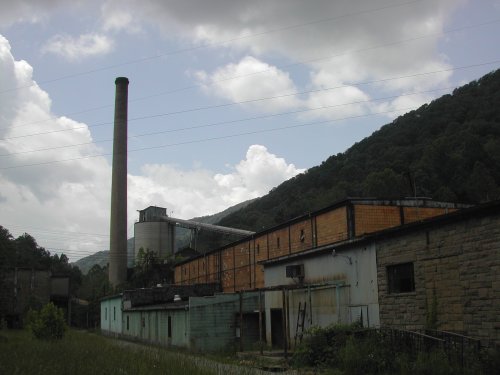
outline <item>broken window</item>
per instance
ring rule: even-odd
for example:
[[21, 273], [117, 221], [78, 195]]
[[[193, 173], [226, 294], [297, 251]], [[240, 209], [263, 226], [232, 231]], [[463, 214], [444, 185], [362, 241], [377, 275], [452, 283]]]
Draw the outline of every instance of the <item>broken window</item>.
[[387, 267], [388, 285], [388, 293], [404, 293], [411, 292], [415, 291], [414, 272], [414, 268], [413, 263], [404, 263], [402, 264], [392, 265]]
[[300, 242], [304, 242], [305, 240], [305, 233], [304, 229], [301, 229], [300, 232]]

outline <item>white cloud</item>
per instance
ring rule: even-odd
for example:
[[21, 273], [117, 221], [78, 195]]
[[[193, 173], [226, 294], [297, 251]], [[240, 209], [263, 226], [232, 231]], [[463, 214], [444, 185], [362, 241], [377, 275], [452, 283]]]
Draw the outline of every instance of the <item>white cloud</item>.
[[42, 48], [42, 52], [55, 54], [63, 57], [68, 60], [73, 61], [86, 58], [91, 56], [107, 54], [113, 49], [113, 40], [108, 37], [109, 36], [93, 33], [81, 35], [75, 38], [75, 37], [68, 35], [57, 35], [51, 38]]
[[[33, 68], [26, 62], [15, 60], [11, 53], [9, 42], [0, 34], [0, 70], [5, 73], [7, 87], [27, 87], [22, 89], [2, 94], [0, 102], [0, 134], [3, 139], [0, 143], [1, 165], [14, 168], [0, 170], [0, 183], [2, 187], [2, 200], [0, 204], [0, 223], [18, 235], [10, 226], [24, 232], [30, 232], [30, 228], [38, 228], [43, 225], [48, 230], [35, 237], [43, 247], [69, 249], [68, 253], [73, 260], [86, 252], [92, 252], [108, 247], [105, 237], [94, 236], [83, 238], [78, 236], [79, 232], [90, 233], [103, 233], [103, 228], [107, 228], [110, 176], [110, 168], [105, 158], [100, 157], [80, 159], [86, 155], [100, 153], [99, 149], [92, 144], [40, 152], [21, 153], [28, 150], [56, 147], [62, 144], [75, 144], [92, 142], [91, 134], [85, 124], [78, 123], [66, 117], [58, 117], [51, 112], [51, 101], [47, 93], [40, 88], [32, 79]], [[49, 162], [63, 159], [78, 159], [68, 162], [42, 165], [34, 167], [14, 167], [16, 166]], [[76, 234], [74, 236], [48, 235], [54, 231], [61, 232], [70, 231]], [[38, 136], [20, 137], [24, 134], [48, 132]], [[59, 131], [76, 127], [84, 127], [77, 131]], [[81, 242], [87, 243], [82, 248]]]
[[[108, 248], [108, 239], [104, 236], [79, 234], [86, 233], [107, 235], [109, 225], [110, 185], [111, 167], [104, 157], [84, 158], [89, 155], [99, 154], [101, 150], [92, 142], [92, 136], [87, 126], [66, 117], [58, 117], [51, 110], [51, 98], [32, 79], [33, 68], [26, 62], [14, 60], [8, 40], [0, 35], [0, 71], [5, 72], [5, 87], [28, 87], [23, 89], [3, 94], [0, 104], [0, 149], [0, 167], [17, 166], [50, 162], [46, 165], [0, 169], [0, 224], [10, 230], [16, 236], [24, 232], [32, 233], [41, 245], [51, 249], [63, 249], [74, 260], [91, 253]], [[191, 170], [184, 170], [171, 165], [149, 164], [144, 166], [140, 174], [128, 176], [128, 221], [129, 235], [133, 235], [133, 224], [137, 217], [136, 211], [153, 204], [167, 207], [175, 216], [186, 218], [215, 213], [242, 201], [266, 194], [271, 188], [303, 171], [268, 151], [264, 146], [254, 145], [249, 147], [245, 158], [224, 174], [211, 171], [198, 167]], [[55, 148], [61, 145], [88, 143], [75, 147]], [[42, 152], [24, 152], [40, 148], [53, 148]], [[25, 137], [21, 136], [42, 131], [47, 134]], [[76, 159], [68, 162], [50, 163], [64, 159]], [[32, 228], [45, 228], [40, 232], [32, 232]], [[63, 131], [75, 127], [81, 129]]]
[[[377, 91], [382, 96], [396, 95], [400, 92], [424, 90], [447, 85], [451, 73], [430, 76], [416, 76], [414, 73], [451, 68], [446, 57], [438, 53], [438, 46], [447, 23], [454, 11], [466, 1], [446, 0], [397, 3], [380, 0], [365, 2], [319, 0], [314, 2], [314, 6], [301, 0], [249, 1], [228, 1], [222, 0], [200, 1], [129, 0], [121, 3], [120, 11], [128, 12], [144, 22], [155, 25], [163, 31], [166, 37], [180, 36], [200, 44], [208, 44], [213, 49], [222, 49], [235, 52], [227, 56], [253, 55], [253, 61], [243, 59], [238, 62], [229, 63], [210, 74], [203, 72], [206, 78], [214, 79], [230, 74], [237, 75], [241, 72], [254, 72], [267, 56], [280, 56], [290, 62], [302, 62], [309, 71], [311, 78], [334, 76], [336, 84], [352, 86], [342, 90], [310, 94], [305, 103], [298, 103], [296, 97], [283, 102], [281, 109], [301, 105], [311, 106], [320, 103], [328, 105], [340, 99], [362, 99]], [[284, 85], [285, 89], [297, 87], [286, 71], [277, 67], [268, 67], [276, 69], [272, 73], [268, 72], [214, 84], [216, 94], [234, 101], [244, 100], [255, 94], [265, 95], [270, 89], [270, 82], [276, 82], [277, 86]], [[366, 112], [378, 105], [344, 107], [340, 114]], [[365, 86], [353, 86], [357, 82], [381, 80], [406, 75], [414, 76]], [[313, 111], [308, 117], [329, 117], [338, 115], [339, 111]], [[264, 102], [259, 107], [267, 111], [281, 108]], [[326, 81], [320, 84], [313, 80], [307, 85], [312, 89], [323, 87]]]
[[141, 26], [132, 13], [121, 7], [119, 3], [108, 1], [101, 6], [102, 27], [104, 31], [112, 31], [116, 32], [123, 31], [133, 34], [141, 31]]
[[39, 22], [44, 19], [49, 15], [50, 11], [59, 6], [63, 5], [68, 2], [62, 0], [0, 0], [0, 23], [4, 28], [18, 22], [25, 22], [34, 23]]
[[[204, 71], [196, 73], [198, 78], [204, 85], [211, 85], [205, 87], [206, 91], [212, 94], [214, 93], [223, 98], [236, 102], [251, 101], [243, 105], [263, 111], [282, 110], [299, 106], [300, 102], [294, 93], [297, 91], [288, 73], [282, 71], [277, 68], [255, 58], [247, 55], [236, 64], [230, 64], [218, 69], [210, 75]], [[253, 101], [255, 99], [276, 97], [283, 96], [275, 99], [259, 101]]]
[[225, 174], [212, 172], [205, 169], [183, 170], [171, 165], [148, 164], [143, 167], [141, 176], [135, 176], [129, 175], [129, 216], [137, 216], [135, 211], [146, 207], [152, 204], [167, 207], [168, 211], [173, 211], [173, 216], [183, 218], [190, 218], [220, 212], [226, 208], [246, 200], [262, 196], [268, 193], [270, 189], [278, 185], [282, 182], [304, 171], [304, 169], [300, 169], [271, 153], [262, 145], [251, 145], [246, 154], [246, 158], [235, 165], [233, 171]]

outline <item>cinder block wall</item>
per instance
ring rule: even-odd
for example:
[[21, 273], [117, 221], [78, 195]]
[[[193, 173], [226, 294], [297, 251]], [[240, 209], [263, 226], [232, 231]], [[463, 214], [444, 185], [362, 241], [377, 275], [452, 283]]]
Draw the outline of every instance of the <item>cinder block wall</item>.
[[[432, 302], [435, 294], [437, 329], [459, 332], [481, 339], [484, 344], [496, 343], [500, 345], [500, 213], [480, 217], [473, 217], [435, 227], [430, 227], [409, 233], [405, 231], [396, 237], [379, 240], [377, 244], [377, 267], [381, 325], [411, 330], [425, 328], [427, 318], [433, 314]], [[389, 294], [387, 270], [388, 266], [413, 261], [414, 272], [415, 292]]]

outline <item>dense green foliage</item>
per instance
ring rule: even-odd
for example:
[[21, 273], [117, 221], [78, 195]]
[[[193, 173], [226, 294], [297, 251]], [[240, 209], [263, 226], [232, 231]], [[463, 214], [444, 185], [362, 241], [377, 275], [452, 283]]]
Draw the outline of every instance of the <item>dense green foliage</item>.
[[[77, 293], [82, 281], [82, 275], [78, 267], [69, 264], [68, 257], [64, 254], [59, 255], [57, 254], [51, 255], [49, 251], [38, 245], [34, 237], [26, 233], [14, 238], [6, 228], [0, 226], [0, 288], [4, 287], [6, 275], [15, 268], [23, 268], [41, 270], [50, 270], [53, 276], [67, 276], [70, 280], [70, 294], [74, 296]], [[40, 310], [42, 303], [36, 295], [31, 295], [28, 305], [23, 313], [27, 313], [28, 308]], [[0, 299], [0, 321], [7, 313], [7, 301]], [[4, 294], [3, 298], [7, 298], [8, 294]]]
[[89, 303], [87, 306], [79, 308], [73, 308], [74, 315], [71, 324], [82, 327], [97, 327], [100, 323], [100, 299], [105, 296], [111, 294], [113, 290], [109, 281], [107, 265], [103, 267], [97, 264], [95, 264], [82, 278], [82, 282], [77, 294], [78, 298], [85, 300]]
[[52, 255], [44, 248], [39, 246], [34, 238], [26, 232], [15, 239], [8, 230], [0, 225], [0, 277], [2, 270], [16, 267], [21, 268], [45, 269], [51, 271], [55, 275], [66, 275], [70, 277], [72, 294], [76, 291], [81, 283], [82, 276], [78, 267], [72, 266], [69, 262], [68, 257], [64, 254], [59, 255], [57, 254]]
[[398, 118], [342, 153], [332, 156], [321, 164], [281, 184], [265, 196], [251, 203], [245, 208], [222, 219], [218, 224], [254, 230], [275, 225], [295, 217], [321, 208], [346, 197], [374, 197], [392, 198], [419, 195], [439, 200], [477, 203], [500, 198], [500, 104], [500, 70], [497, 70], [438, 99]]
[[196, 375], [209, 374], [213, 372], [195, 367], [192, 358], [169, 352], [152, 348], [138, 347], [131, 343], [121, 347], [118, 343], [100, 336], [70, 330], [62, 340], [52, 341], [45, 341], [33, 339], [23, 331], [0, 332], [0, 374], [40, 374], [55, 375], [120, 374], [146, 374], [150, 375], [163, 374]]
[[36, 339], [51, 340], [62, 339], [66, 328], [63, 310], [58, 308], [52, 303], [48, 303], [39, 311], [31, 310], [28, 315], [28, 326]]
[[423, 346], [420, 351], [410, 347], [406, 341], [393, 341], [381, 331], [364, 329], [357, 324], [352, 325], [333, 325], [323, 328], [314, 328], [308, 331], [303, 341], [295, 351], [292, 358], [292, 363], [296, 368], [309, 367], [317, 369], [322, 369], [330, 373], [341, 375], [390, 374], [434, 374], [448, 375], [457, 374], [491, 374], [496, 372], [498, 353], [489, 352], [485, 351], [467, 358], [467, 366], [461, 367], [460, 360], [452, 355], [448, 356], [440, 348], [428, 348], [427, 352]]

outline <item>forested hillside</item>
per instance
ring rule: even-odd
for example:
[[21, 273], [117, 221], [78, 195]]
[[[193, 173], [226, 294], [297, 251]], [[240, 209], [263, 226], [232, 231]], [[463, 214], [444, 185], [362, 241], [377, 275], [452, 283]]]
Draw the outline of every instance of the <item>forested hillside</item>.
[[349, 196], [372, 197], [401, 197], [418, 195], [440, 200], [476, 203], [500, 198], [500, 70], [497, 70], [405, 115], [399, 117], [342, 153], [330, 157], [320, 165], [283, 183], [268, 194], [252, 203], [245, 208], [222, 219], [220, 225], [256, 230], [278, 224], [292, 218], [328, 205], [335, 201]]

